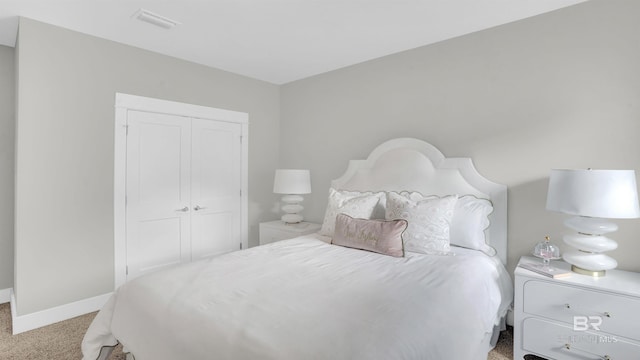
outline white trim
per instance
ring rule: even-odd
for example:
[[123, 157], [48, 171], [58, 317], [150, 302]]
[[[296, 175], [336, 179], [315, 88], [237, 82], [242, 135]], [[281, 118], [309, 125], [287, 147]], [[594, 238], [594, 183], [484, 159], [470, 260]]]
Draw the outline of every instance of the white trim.
[[159, 113], [197, 118], [217, 120], [244, 124], [248, 124], [248, 114], [245, 113], [190, 104], [158, 99], [126, 94], [120, 93], [116, 93], [115, 104], [115, 108], [123, 108], [129, 110], [136, 110], [148, 112]]
[[248, 162], [249, 150], [248, 146], [249, 132], [249, 126], [247, 121], [242, 124], [242, 137], [241, 180], [241, 191], [242, 195], [241, 202], [241, 233], [242, 249], [249, 249], [248, 242], [249, 232], [248, 213]]
[[[114, 266], [115, 286], [116, 288], [126, 281], [126, 156], [127, 108], [116, 107], [115, 113], [114, 146]], [[116, 104], [118, 98], [116, 93]]]
[[0, 292], [0, 304], [2, 303], [6, 303], [10, 301], [11, 297], [12, 288], [8, 288], [6, 289], [1, 289]]
[[65, 320], [92, 312], [100, 310], [110, 297], [112, 293], [105, 294], [90, 298], [55, 307], [29, 314], [23, 315], [17, 315], [15, 293], [10, 288], [12, 324], [12, 331], [14, 335]]
[[174, 115], [195, 118], [229, 122], [241, 124], [242, 130], [242, 180], [241, 189], [242, 193], [241, 214], [241, 241], [244, 249], [248, 248], [248, 114], [240, 112], [207, 107], [120, 93], [115, 93], [114, 152], [114, 268], [115, 289], [126, 282], [126, 208], [125, 204], [126, 188], [126, 132], [128, 111], [133, 110]]

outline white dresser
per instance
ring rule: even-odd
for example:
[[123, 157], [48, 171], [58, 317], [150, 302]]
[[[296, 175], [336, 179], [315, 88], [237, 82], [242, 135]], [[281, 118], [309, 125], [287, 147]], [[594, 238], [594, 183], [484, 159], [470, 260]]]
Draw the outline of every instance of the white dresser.
[[322, 226], [316, 223], [304, 222], [293, 224], [287, 224], [280, 220], [277, 221], [265, 222], [259, 224], [259, 243], [262, 245], [277, 241], [296, 237], [318, 232]]
[[[573, 273], [567, 277], [553, 279], [516, 266], [515, 275], [514, 327], [514, 359], [522, 359], [528, 353], [548, 359], [568, 360], [605, 359], [615, 360], [640, 359], [640, 273], [615, 270], [609, 270], [605, 277], [597, 278]], [[569, 270], [571, 265], [561, 261], [554, 261], [552, 266]], [[540, 262], [540, 258], [522, 257], [519, 262]]]

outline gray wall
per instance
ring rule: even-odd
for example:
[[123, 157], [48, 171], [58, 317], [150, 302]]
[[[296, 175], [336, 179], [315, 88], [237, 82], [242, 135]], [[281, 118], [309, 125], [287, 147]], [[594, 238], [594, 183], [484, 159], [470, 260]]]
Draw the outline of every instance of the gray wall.
[[278, 161], [279, 87], [274, 85], [93, 37], [23, 18], [20, 22], [18, 45], [18, 114], [16, 144], [15, 277], [14, 289], [16, 293], [18, 314], [22, 315], [110, 292], [114, 287], [113, 250], [113, 134], [115, 93], [120, 92], [245, 112], [249, 113], [250, 121], [249, 140], [249, 199], [250, 245], [257, 244], [257, 225], [272, 202], [271, 184], [261, 180], [272, 177]]
[[15, 131], [14, 120], [15, 97], [14, 76], [14, 60], [15, 52], [13, 48], [0, 45], [0, 290], [13, 287], [13, 237], [14, 217], [13, 213], [14, 193], [14, 135]]
[[[0, 289], [15, 286], [20, 315], [110, 292], [113, 287], [113, 93], [120, 92], [247, 112], [250, 116], [249, 191], [250, 245], [257, 244], [257, 223], [277, 218], [276, 197], [271, 191], [274, 168], [299, 167], [312, 169], [313, 193], [305, 198], [305, 217], [321, 222], [330, 180], [342, 174], [349, 159], [364, 158], [377, 144], [394, 137], [416, 137], [431, 142], [449, 156], [471, 156], [482, 175], [509, 186], [509, 267], [547, 233], [560, 243], [563, 216], [543, 210], [550, 168], [640, 168], [640, 66], [640, 25], [635, 20], [640, 4], [633, 0], [593, 0], [577, 6], [302, 80], [280, 87], [21, 18], [17, 55], [18, 74], [13, 74], [13, 49], [0, 47], [0, 129], [2, 156], [0, 182]], [[625, 220], [613, 237], [620, 242], [620, 250], [612, 252], [622, 268], [640, 271], [635, 256], [640, 250], [636, 235], [640, 230], [640, 220]], [[18, 115], [15, 250], [15, 284], [10, 279], [13, 246], [10, 239], [13, 176], [8, 174], [13, 163], [13, 75], [18, 76]]]
[[[640, 36], [640, 2], [633, 0], [594, 0], [579, 5], [432, 45], [393, 55], [284, 85], [281, 94], [281, 166], [311, 168], [313, 192], [305, 202], [305, 215], [308, 220], [322, 221], [329, 182], [343, 173], [349, 159], [364, 159], [374, 147], [386, 140], [397, 137], [415, 137], [429, 141], [449, 157], [467, 156], [472, 158], [481, 174], [509, 187], [509, 269], [513, 269], [519, 257], [530, 253], [535, 244], [549, 234], [555, 242], [561, 243], [561, 235], [569, 231], [562, 226], [563, 215], [545, 212], [546, 190], [551, 168], [607, 168], [634, 169], [640, 174]], [[619, 261], [619, 268], [638, 271], [640, 220], [619, 220], [620, 230], [611, 235], [619, 242], [619, 249], [610, 253]]]

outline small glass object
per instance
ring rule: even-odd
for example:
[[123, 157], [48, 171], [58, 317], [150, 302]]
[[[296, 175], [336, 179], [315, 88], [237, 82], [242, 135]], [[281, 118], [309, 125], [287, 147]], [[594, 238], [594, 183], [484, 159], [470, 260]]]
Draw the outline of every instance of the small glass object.
[[532, 254], [537, 257], [542, 258], [543, 264], [545, 268], [549, 266], [550, 260], [555, 260], [560, 259], [560, 252], [559, 247], [551, 243], [550, 242], [550, 237], [545, 235], [545, 241], [537, 243]]

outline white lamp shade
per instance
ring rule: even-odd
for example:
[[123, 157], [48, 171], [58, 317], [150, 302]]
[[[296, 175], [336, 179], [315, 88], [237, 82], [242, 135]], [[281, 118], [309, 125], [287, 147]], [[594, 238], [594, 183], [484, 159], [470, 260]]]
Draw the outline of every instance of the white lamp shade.
[[590, 217], [623, 219], [640, 217], [635, 171], [631, 170], [563, 170], [555, 169], [551, 171], [548, 190], [546, 209], [567, 214]]
[[277, 194], [307, 194], [311, 193], [310, 172], [309, 170], [286, 169], [277, 169], [275, 175], [273, 192]]

